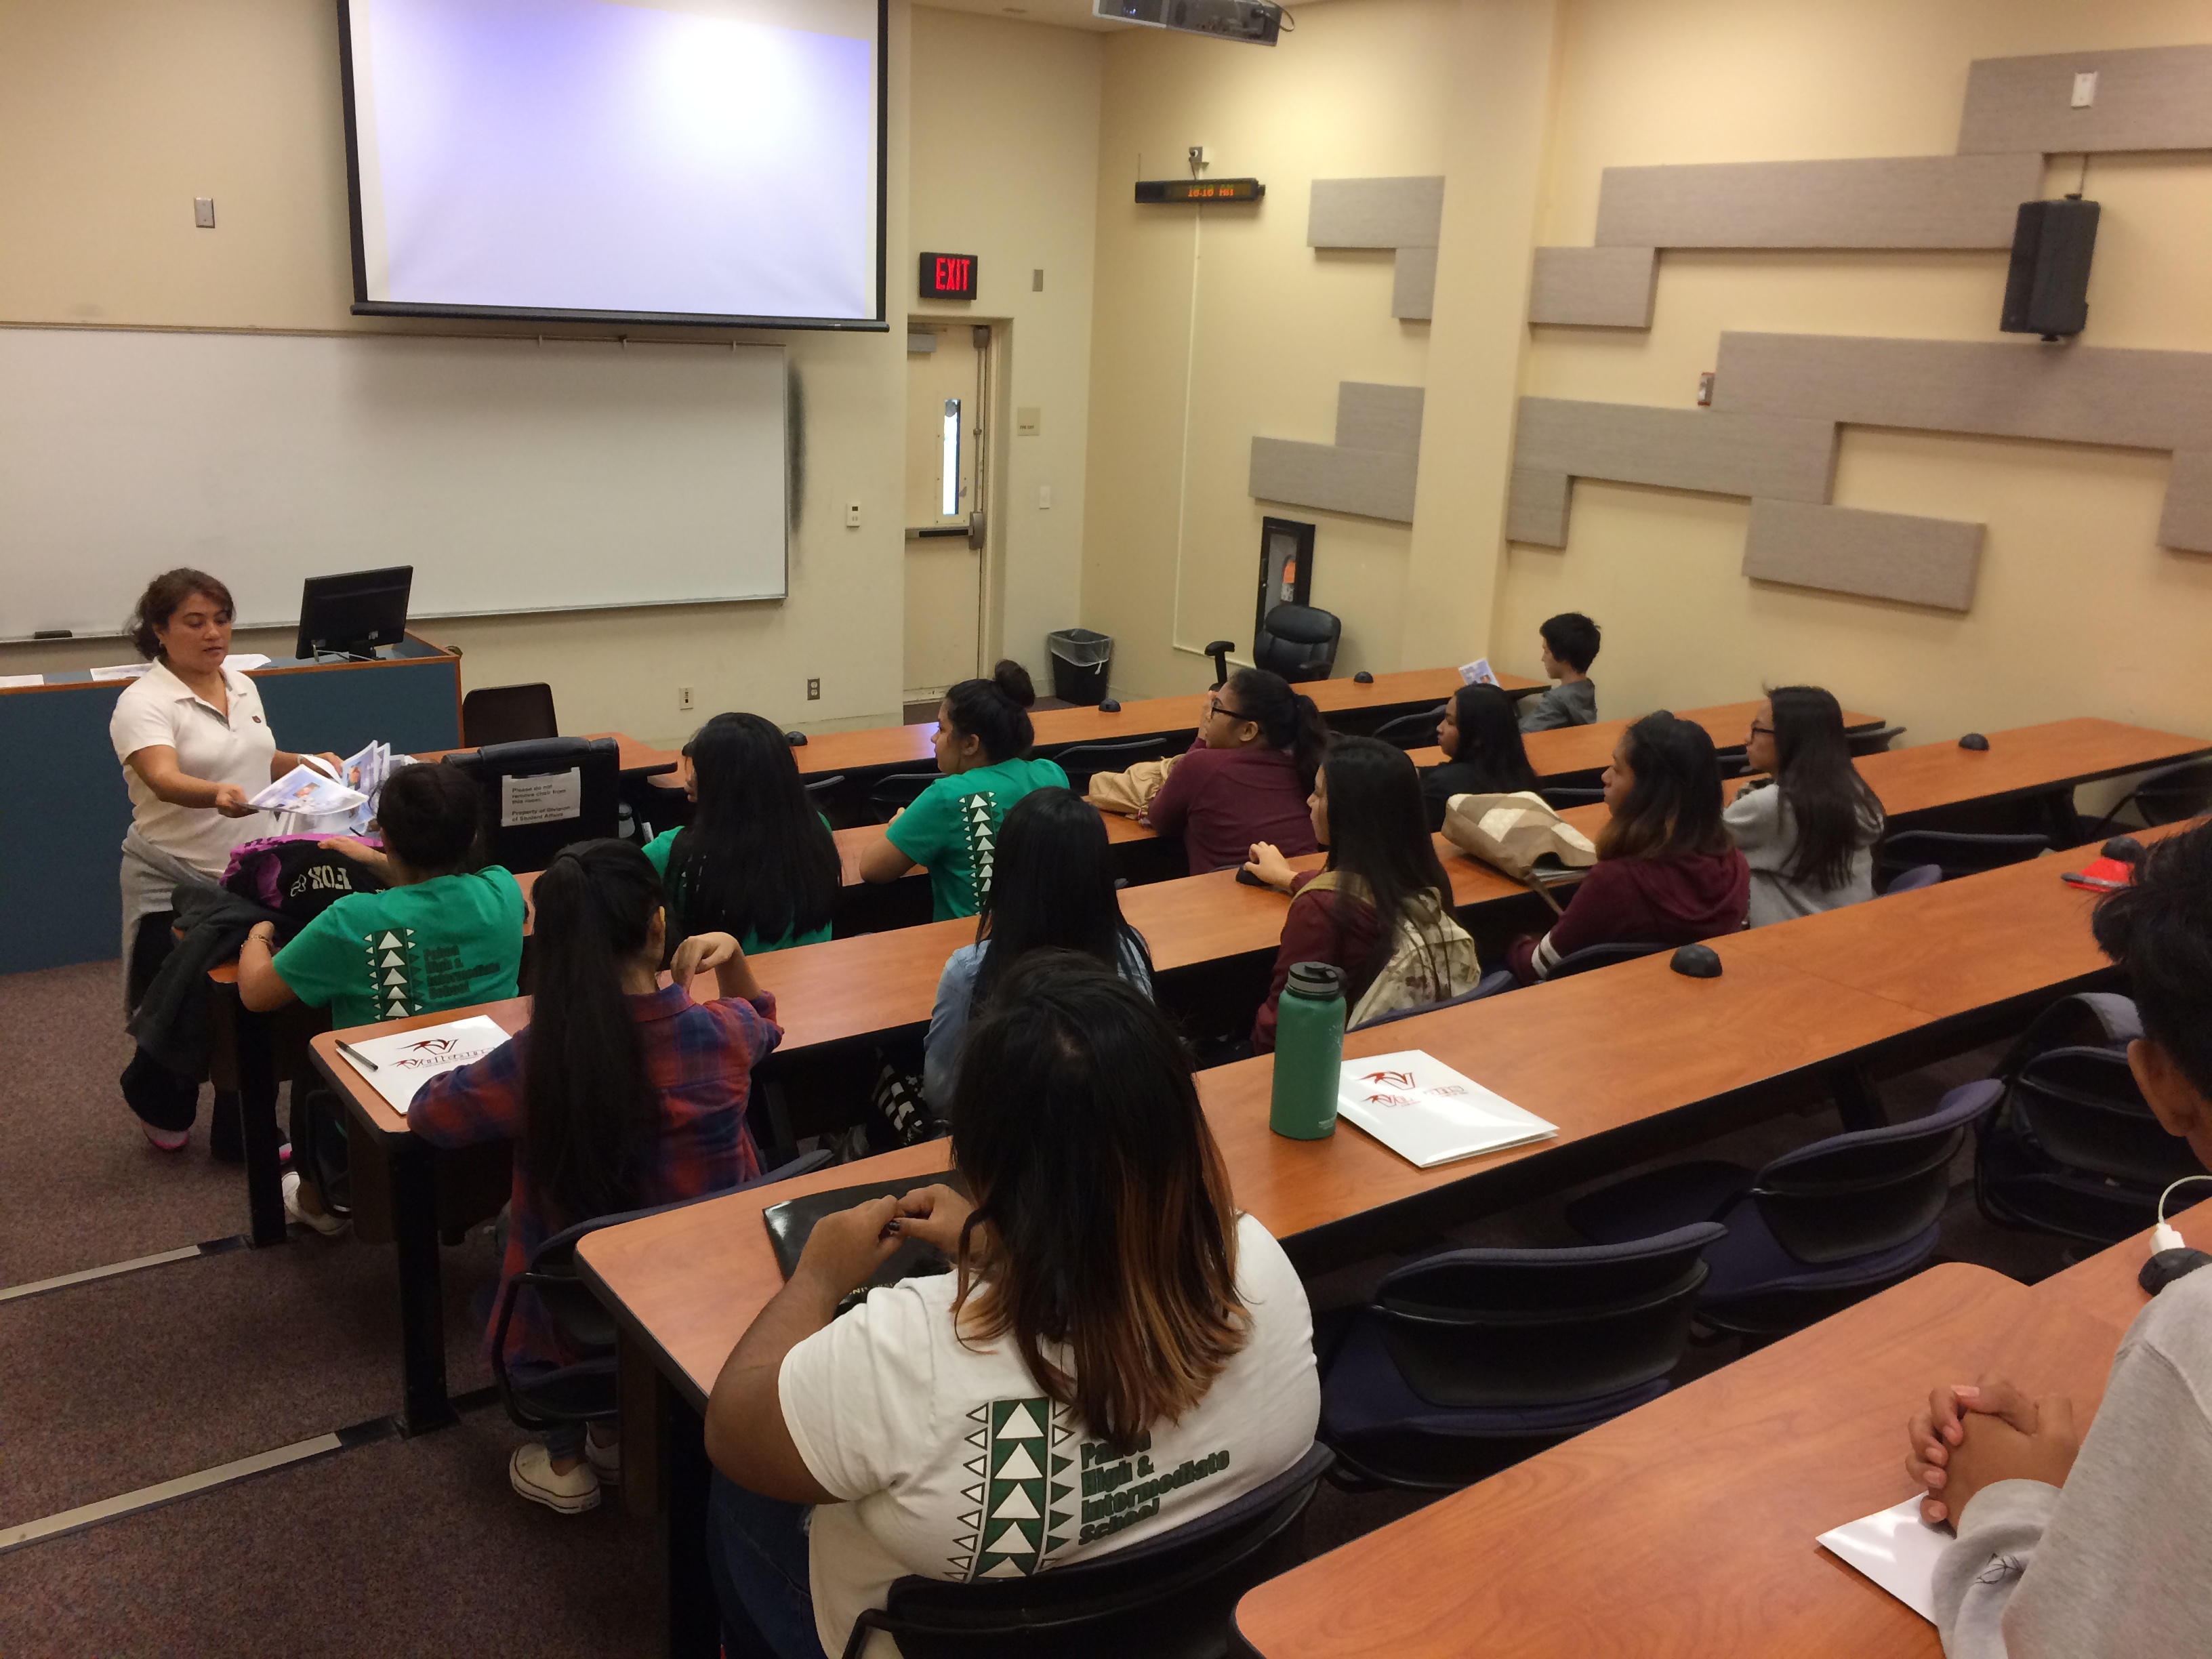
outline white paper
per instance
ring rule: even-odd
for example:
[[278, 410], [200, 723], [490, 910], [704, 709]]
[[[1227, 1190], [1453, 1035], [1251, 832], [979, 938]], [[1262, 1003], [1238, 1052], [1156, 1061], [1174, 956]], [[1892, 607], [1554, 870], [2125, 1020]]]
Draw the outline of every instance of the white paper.
[[1496, 686], [1500, 684], [1486, 657], [1462, 665], [1458, 670], [1464, 685], [1479, 684]]
[[404, 1115], [415, 1094], [428, 1079], [488, 1055], [507, 1040], [507, 1034], [491, 1018], [482, 1015], [346, 1045], [375, 1064], [375, 1071], [356, 1069], [396, 1111]]
[[266, 653], [250, 653], [227, 655], [222, 665], [224, 668], [242, 672], [248, 672], [268, 665], [273, 659]]
[[1935, 1622], [1933, 1581], [1938, 1560], [1952, 1540], [1949, 1534], [1921, 1520], [1918, 1498], [1915, 1498], [1819, 1535], [1818, 1542], [1924, 1619]]
[[250, 799], [248, 804], [258, 810], [295, 814], [306, 817], [316, 817], [332, 813], [346, 814], [363, 803], [364, 797], [315, 767], [302, 763]]
[[1413, 1049], [1341, 1062], [1338, 1113], [1420, 1169], [1555, 1136], [1557, 1127], [1516, 1106], [1421, 1051]]
[[149, 672], [152, 665], [147, 661], [105, 666], [95, 666], [89, 671], [91, 678], [95, 681], [108, 681], [136, 679]]
[[501, 781], [501, 824], [503, 828], [568, 820], [581, 816], [581, 768], [572, 768], [564, 772], [520, 777], [503, 775]]
[[42, 674], [0, 675], [0, 689], [8, 689], [44, 685], [46, 677]]

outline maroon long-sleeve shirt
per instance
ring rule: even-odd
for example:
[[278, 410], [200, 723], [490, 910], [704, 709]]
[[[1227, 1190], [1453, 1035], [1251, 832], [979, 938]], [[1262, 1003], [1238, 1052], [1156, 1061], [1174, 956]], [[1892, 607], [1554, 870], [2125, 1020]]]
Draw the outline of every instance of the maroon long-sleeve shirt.
[[1279, 1002], [1292, 965], [1301, 962], [1327, 963], [1341, 969], [1346, 975], [1345, 999], [1347, 1010], [1357, 1005], [1382, 965], [1373, 959], [1381, 933], [1374, 908], [1335, 890], [1306, 890], [1317, 872], [1304, 872], [1294, 878], [1291, 902], [1285, 920], [1267, 994], [1255, 1018], [1250, 1042], [1255, 1054], [1273, 1052]]
[[1589, 870], [1561, 916], [1542, 939], [1524, 936], [1509, 946], [1508, 966], [1523, 983], [1548, 978], [1564, 958], [1589, 945], [1620, 943], [1674, 946], [1738, 931], [1744, 926], [1748, 907], [1748, 869], [1742, 854], [1732, 848], [1722, 854], [1603, 860]]
[[1301, 781], [1294, 758], [1285, 751], [1253, 746], [1243, 749], [1193, 749], [1177, 762], [1146, 811], [1146, 821], [1163, 833], [1182, 836], [1193, 875], [1244, 864], [1252, 843], [1267, 841], [1289, 857], [1318, 851], [1307, 804], [1308, 791]]

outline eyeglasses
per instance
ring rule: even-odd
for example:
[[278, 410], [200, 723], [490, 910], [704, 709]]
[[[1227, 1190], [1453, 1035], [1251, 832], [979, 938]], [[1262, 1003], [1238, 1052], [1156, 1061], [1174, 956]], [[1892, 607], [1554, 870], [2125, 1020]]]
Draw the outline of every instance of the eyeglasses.
[[1234, 720], [1241, 720], [1246, 718], [1237, 710], [1223, 702], [1218, 694], [1210, 694], [1207, 700], [1207, 711], [1209, 714], [1218, 714]]
[[1775, 728], [1753, 722], [1749, 727], [1749, 734], [1753, 737], [1774, 735]]

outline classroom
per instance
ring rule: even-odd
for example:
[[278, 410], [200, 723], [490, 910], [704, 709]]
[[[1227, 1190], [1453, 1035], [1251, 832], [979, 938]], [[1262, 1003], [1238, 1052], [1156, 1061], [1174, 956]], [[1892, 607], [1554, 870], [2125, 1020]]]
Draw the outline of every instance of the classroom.
[[2135, 1656], [2198, 1651], [2211, 1601], [2212, 1111], [2212, 0], [17, 0], [0, 17], [0, 742], [17, 779], [0, 838], [0, 1653], [33, 1655], [1024, 1656]]

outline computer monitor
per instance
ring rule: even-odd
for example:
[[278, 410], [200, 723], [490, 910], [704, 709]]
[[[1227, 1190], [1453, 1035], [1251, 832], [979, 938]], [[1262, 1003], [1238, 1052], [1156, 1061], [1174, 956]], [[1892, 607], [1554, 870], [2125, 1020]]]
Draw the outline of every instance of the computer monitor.
[[404, 635], [413, 567], [401, 566], [309, 578], [304, 581], [295, 655], [303, 659], [334, 654], [349, 658], [368, 658], [377, 646], [398, 643]]

